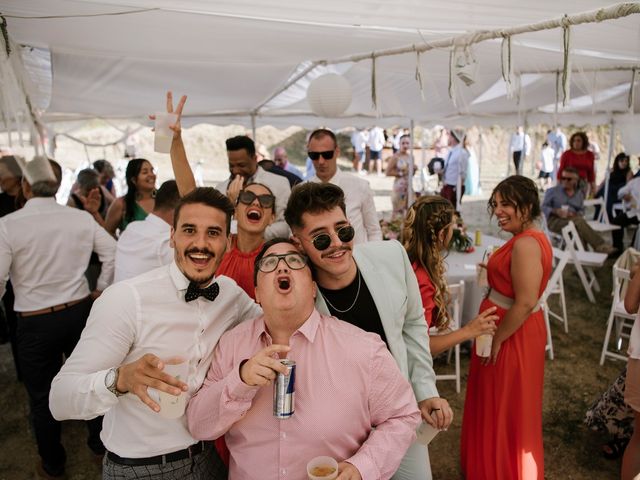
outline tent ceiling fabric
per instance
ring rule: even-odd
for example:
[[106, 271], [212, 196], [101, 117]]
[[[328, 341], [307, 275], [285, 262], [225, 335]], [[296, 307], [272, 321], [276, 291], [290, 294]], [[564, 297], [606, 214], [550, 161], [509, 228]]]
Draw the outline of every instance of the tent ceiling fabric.
[[[53, 75], [50, 105], [43, 116], [45, 120], [92, 117], [141, 118], [164, 107], [164, 92], [168, 89], [189, 95], [186, 123], [251, 124], [250, 112], [265, 104], [256, 114], [257, 124], [316, 126], [322, 124], [333, 127], [404, 123], [410, 118], [418, 122], [463, 122], [502, 123], [542, 118], [550, 122], [556, 95], [556, 74], [550, 73], [563, 67], [563, 40], [561, 28], [512, 36], [512, 71], [525, 73], [513, 98], [507, 98], [501, 71], [501, 40], [489, 40], [470, 47], [475, 62], [475, 83], [469, 87], [454, 78], [456, 104], [449, 98], [449, 49], [430, 50], [419, 55], [423, 91], [416, 80], [417, 55], [412, 53], [376, 59], [377, 110], [371, 102], [371, 60], [325, 67], [344, 75], [352, 85], [353, 100], [343, 119], [324, 119], [312, 116], [305, 94], [307, 84], [324, 70], [313, 70], [296, 85], [271, 99], [290, 78], [313, 61], [327, 60], [444, 39], [476, 31], [525, 25], [610, 6], [601, 0], [479, 1], [397, 0], [392, 3], [370, 0], [356, 2], [293, 0], [278, 1], [138, 0], [101, 1], [95, 0], [0, 0], [0, 12], [7, 17], [9, 35], [18, 43], [50, 50]], [[632, 71], [601, 72], [608, 67], [640, 66], [640, 14], [623, 18], [571, 27], [571, 98], [582, 100], [560, 115], [567, 124], [572, 119], [609, 119], [613, 112], [628, 112], [627, 102]], [[74, 18], [24, 19], [15, 16], [70, 16]], [[136, 10], [143, 11], [121, 15], [101, 15]], [[43, 50], [34, 50], [41, 58]]]

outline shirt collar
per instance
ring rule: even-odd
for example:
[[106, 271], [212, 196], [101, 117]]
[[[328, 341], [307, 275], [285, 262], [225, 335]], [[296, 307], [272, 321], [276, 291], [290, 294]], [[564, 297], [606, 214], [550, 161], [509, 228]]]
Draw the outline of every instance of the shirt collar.
[[[189, 285], [190, 281], [182, 272], [179, 268], [174, 259], [169, 267], [169, 273], [174, 285], [178, 291], [186, 291]], [[205, 288], [206, 288], [213, 284], [217, 279], [214, 275], [211, 281], [207, 284]]]
[[[310, 343], [313, 343], [318, 329], [320, 325], [321, 317], [320, 313], [314, 308], [311, 314], [303, 324], [293, 335], [299, 331]], [[267, 332], [264, 320], [264, 316], [263, 314], [256, 323], [256, 328], [255, 332], [257, 336], [261, 337], [263, 336], [271, 338], [271, 335]]]
[[[341, 169], [337, 167], [335, 175], [329, 179], [326, 183], [337, 184], [336, 182], [338, 182], [342, 175]], [[316, 183], [325, 183], [324, 181], [319, 178], [316, 173], [312, 179], [311, 181], [312, 181]]]
[[31, 207], [35, 207], [45, 205], [51, 205], [56, 204], [56, 200], [55, 197], [32, 197], [31, 199], [27, 200], [24, 207], [22, 208]]
[[170, 226], [167, 222], [158, 216], [152, 213], [149, 213], [145, 219], [145, 221], [155, 226], [166, 228], [166, 227]]

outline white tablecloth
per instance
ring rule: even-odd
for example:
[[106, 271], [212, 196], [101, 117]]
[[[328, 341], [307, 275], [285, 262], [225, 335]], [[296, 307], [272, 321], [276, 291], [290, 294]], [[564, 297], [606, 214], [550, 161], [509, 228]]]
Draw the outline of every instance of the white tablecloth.
[[477, 315], [479, 307], [485, 293], [485, 288], [481, 287], [477, 284], [476, 265], [482, 262], [485, 253], [488, 247], [495, 247], [500, 246], [505, 243], [505, 240], [487, 235], [482, 235], [482, 246], [476, 246], [474, 252], [466, 253], [451, 251], [445, 259], [445, 263], [447, 267], [447, 280], [449, 284], [457, 283], [464, 279], [465, 284], [464, 301], [462, 312], [462, 325], [466, 324]]

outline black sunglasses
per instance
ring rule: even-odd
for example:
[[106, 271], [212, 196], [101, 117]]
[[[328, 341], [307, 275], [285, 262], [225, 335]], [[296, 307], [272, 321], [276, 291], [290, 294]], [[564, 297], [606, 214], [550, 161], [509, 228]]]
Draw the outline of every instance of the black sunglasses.
[[322, 155], [322, 158], [326, 160], [330, 160], [334, 155], [335, 150], [329, 150], [331, 151], [315, 152], [310, 152], [312, 151], [307, 152], [309, 157], [312, 161], [317, 161]]
[[246, 205], [251, 205], [257, 197], [259, 203], [261, 207], [266, 208], [272, 208], [275, 202], [275, 196], [269, 194], [265, 194], [257, 195], [253, 192], [248, 190], [244, 190], [240, 192], [238, 197], [238, 201]]
[[273, 254], [263, 257], [258, 264], [258, 269], [264, 273], [269, 273], [275, 270], [281, 259], [282, 259], [291, 270], [299, 270], [305, 267], [307, 263], [307, 258], [298, 253], [289, 253], [285, 254]]
[[[327, 249], [331, 244], [331, 235], [328, 233], [321, 233], [313, 237], [311, 241], [317, 251], [323, 251]], [[350, 225], [345, 225], [336, 229], [336, 233], [339, 239], [343, 243], [347, 243], [353, 240], [355, 233], [354, 228]]]

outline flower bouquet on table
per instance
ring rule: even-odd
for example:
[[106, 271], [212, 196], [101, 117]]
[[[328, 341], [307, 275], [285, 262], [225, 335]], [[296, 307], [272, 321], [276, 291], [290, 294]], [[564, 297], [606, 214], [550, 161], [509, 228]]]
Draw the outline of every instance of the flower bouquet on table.
[[380, 220], [380, 224], [384, 241], [385, 240], [392, 240], [390, 239], [400, 240], [401, 232], [403, 225], [403, 218], [396, 218], [394, 219], [384, 219]]
[[454, 220], [455, 226], [453, 230], [453, 234], [448, 248], [459, 252], [469, 253], [475, 251], [473, 239], [467, 235], [465, 226], [462, 218], [458, 212], [455, 213]]

